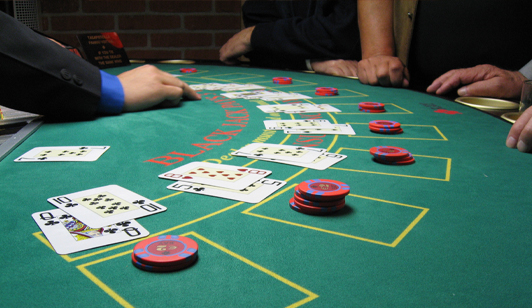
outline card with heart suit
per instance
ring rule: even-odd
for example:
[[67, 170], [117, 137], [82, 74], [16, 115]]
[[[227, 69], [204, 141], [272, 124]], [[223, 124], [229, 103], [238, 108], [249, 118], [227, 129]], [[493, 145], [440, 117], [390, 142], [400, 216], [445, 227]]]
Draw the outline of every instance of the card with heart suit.
[[166, 211], [166, 207], [117, 185], [109, 185], [101, 187], [59, 196], [49, 198], [48, 202], [78, 219], [84, 223], [94, 228], [104, 227], [116, 223]]
[[210, 196], [251, 203], [256, 203], [260, 202], [285, 185], [287, 182], [266, 178], [260, 180], [243, 189], [239, 190], [230, 189], [202, 184], [192, 183], [181, 181], [177, 181], [167, 187], [168, 189]]
[[327, 151], [325, 149], [305, 147], [300, 146], [284, 145], [264, 143], [253, 143], [248, 145], [247, 145], [240, 149], [231, 153], [231, 155], [238, 156], [244, 156], [249, 158], [264, 159], [272, 159], [292, 161], [298, 161], [304, 163], [310, 163]]
[[55, 146], [53, 147], [36, 147], [14, 160], [16, 162], [33, 162], [56, 161], [95, 161], [111, 147], [107, 146]]
[[59, 254], [69, 254], [90, 249], [127, 241], [149, 236], [149, 232], [135, 220], [130, 220], [116, 223], [108, 226], [95, 228], [87, 225], [65, 212], [59, 209], [34, 213], [31, 215], [54, 249]]
[[192, 162], [159, 175], [159, 178], [174, 180], [180, 180], [193, 183], [203, 184], [237, 190], [243, 189], [272, 173], [272, 171], [238, 166], [200, 162]]
[[324, 153], [317, 158], [313, 161], [309, 163], [304, 163], [297, 161], [276, 160], [274, 159], [261, 159], [267, 161], [285, 164], [306, 168], [318, 170], [325, 170], [335, 164], [347, 158], [347, 156], [342, 154], [330, 153]]
[[311, 130], [311, 129], [326, 128], [333, 128], [333, 124], [332, 124], [327, 120], [321, 119], [316, 120], [263, 120], [266, 130], [279, 130], [290, 129], [295, 128], [293, 129], [303, 128]]
[[333, 127], [329, 128], [321, 128], [309, 130], [307, 129], [293, 129], [295, 128], [289, 129], [285, 129], [284, 132], [286, 134], [314, 134], [318, 133], [323, 134], [349, 135], [356, 135], [356, 134], [352, 127], [348, 124], [333, 124]]

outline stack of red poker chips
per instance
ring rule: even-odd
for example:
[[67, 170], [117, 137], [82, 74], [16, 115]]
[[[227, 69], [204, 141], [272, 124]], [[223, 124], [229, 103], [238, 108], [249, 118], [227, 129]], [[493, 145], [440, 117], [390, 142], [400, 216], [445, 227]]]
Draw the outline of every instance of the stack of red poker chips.
[[182, 68], [181, 67], [180, 72], [185, 73], [193, 73], [197, 72], [197, 69], [195, 68]]
[[374, 113], [381, 113], [386, 111], [383, 103], [373, 102], [360, 102], [359, 105], [359, 110], [363, 112]]
[[186, 237], [174, 235], [161, 235], [143, 240], [135, 245], [132, 255], [132, 262], [134, 266], [142, 270], [153, 272], [167, 272], [176, 271], [187, 267], [193, 264], [198, 259], [198, 244], [193, 240]]
[[317, 95], [324, 96], [333, 96], [338, 95], [338, 90], [337, 88], [327, 87], [317, 87], [316, 90], [315, 94]]
[[415, 161], [415, 159], [411, 153], [405, 149], [397, 147], [389, 146], [379, 146], [370, 148], [370, 153], [374, 158], [375, 161], [380, 163], [392, 165], [404, 165], [413, 164]]
[[324, 179], [312, 179], [303, 182], [296, 186], [294, 198], [291, 198], [289, 202], [291, 208], [296, 211], [302, 213], [314, 215], [324, 215], [339, 211], [340, 210], [345, 207], [345, 197], [350, 193], [350, 187], [346, 184], [339, 181]]
[[402, 130], [401, 125], [399, 122], [383, 120], [375, 120], [369, 122], [369, 128], [372, 132], [384, 134], [398, 134], [403, 133], [403, 128]]
[[273, 79], [273, 83], [276, 84], [292, 84], [292, 78], [288, 77], [274, 77]]

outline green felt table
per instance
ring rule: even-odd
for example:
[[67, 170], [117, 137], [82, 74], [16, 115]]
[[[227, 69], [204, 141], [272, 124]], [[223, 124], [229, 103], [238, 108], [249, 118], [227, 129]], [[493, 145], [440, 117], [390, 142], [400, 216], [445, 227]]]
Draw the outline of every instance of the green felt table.
[[[364, 86], [358, 80], [306, 73], [223, 66], [157, 64], [160, 69], [176, 74], [190, 84], [217, 82], [255, 83], [270, 89], [309, 95], [311, 103], [328, 103], [340, 109], [342, 113], [302, 114], [268, 114], [258, 110], [257, 105], [281, 103], [238, 99], [231, 101], [220, 96], [220, 91], [202, 91], [202, 101], [184, 101], [179, 108], [160, 109], [71, 123], [46, 123], [0, 163], [1, 185], [1, 257], [0, 296], [3, 307], [69, 307], [73, 305], [99, 307], [486, 307], [530, 307], [532, 303], [532, 206], [528, 189], [532, 170], [532, 156], [505, 147], [505, 140], [511, 124], [467, 106], [409, 90]], [[132, 266], [130, 255], [135, 242], [128, 242], [63, 256], [55, 253], [31, 217], [32, 213], [53, 209], [46, 198], [111, 184], [119, 185], [168, 207], [166, 212], [137, 220], [153, 235], [170, 234], [189, 236], [199, 244], [199, 259], [191, 268], [177, 272], [160, 274], [141, 271]], [[273, 170], [269, 177], [286, 181], [287, 185], [261, 203], [253, 204], [168, 190], [169, 181], [157, 178], [159, 174], [196, 160]], [[321, 171], [231, 156], [230, 152], [252, 142], [263, 142], [326, 148], [330, 152], [346, 154], [346, 159], [326, 170]], [[347, 206], [340, 212], [327, 216], [310, 216], [291, 210], [288, 203], [298, 182], [315, 178], [335, 179], [350, 184], [351, 192], [346, 198]], [[95, 162], [14, 163], [14, 159], [36, 146], [69, 146], [74, 145], [107, 145], [111, 148]], [[357, 135], [291, 135], [265, 130], [263, 120], [322, 118], [335, 123], [349, 123]], [[372, 160], [369, 149], [381, 145], [397, 146], [409, 150], [417, 160], [414, 164], [403, 166], [382, 165]], [[378, 119], [400, 121], [405, 131], [399, 135], [379, 135], [369, 131], [367, 122]], [[363, 100], [386, 103], [386, 113], [374, 114], [359, 112], [357, 104]], [[316, 86], [337, 87], [340, 95], [333, 97], [315, 96]], [[292, 85], [274, 85], [271, 79], [277, 76], [293, 77]], [[197, 67], [198, 73], [180, 74], [179, 67]], [[113, 75], [132, 67], [108, 69]]]

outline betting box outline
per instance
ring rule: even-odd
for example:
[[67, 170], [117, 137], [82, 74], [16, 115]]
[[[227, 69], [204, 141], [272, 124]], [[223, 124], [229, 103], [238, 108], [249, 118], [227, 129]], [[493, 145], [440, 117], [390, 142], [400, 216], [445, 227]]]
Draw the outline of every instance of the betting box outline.
[[253, 210], [288, 191], [293, 189], [299, 184], [294, 184], [280, 191], [251, 207], [241, 212], [244, 214], [254, 216], [259, 218], [266, 219], [298, 227], [300, 227], [326, 233], [376, 244], [389, 247], [396, 247], [401, 241], [415, 226], [425, 215], [430, 210], [427, 208], [411, 205], [364, 196], [359, 195], [349, 194], [352, 197], [366, 199], [374, 201], [388, 203], [417, 209], [421, 210], [417, 217], [409, 223], [407, 227], [390, 243], [375, 240], [344, 233], [324, 229], [312, 226], [289, 221], [272, 217], [250, 212]]
[[[452, 158], [442, 157], [430, 156], [426, 155], [412, 154], [416, 159], [421, 157], [425, 158], [434, 159], [444, 160], [446, 163], [445, 172], [445, 176], [442, 178], [435, 178], [427, 177], [412, 175], [391, 173], [374, 171], [364, 170], [358, 170], [346, 168], [330, 167], [328, 168], [333, 169], [346, 171], [357, 172], [393, 176], [413, 178], [428, 180], [442, 181], [446, 181], [446, 182], [450, 181], [451, 168], [452, 162]], [[335, 152], [339, 155], [342, 150], [354, 151], [358, 151], [369, 152], [369, 150], [365, 149], [361, 149], [347, 148], [341, 147]]]

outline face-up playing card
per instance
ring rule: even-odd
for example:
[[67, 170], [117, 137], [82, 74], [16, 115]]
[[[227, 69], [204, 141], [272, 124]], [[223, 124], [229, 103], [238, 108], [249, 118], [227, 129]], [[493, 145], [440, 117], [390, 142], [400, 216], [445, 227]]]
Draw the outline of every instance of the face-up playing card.
[[341, 112], [341, 110], [335, 108], [330, 105], [326, 104], [317, 105], [308, 103], [298, 103], [294, 104], [290, 104], [268, 105], [264, 105], [256, 106], [262, 111], [266, 113], [284, 112], [285, 113], [309, 113], [332, 112]]
[[260, 99], [266, 101], [288, 100], [295, 99], [310, 99], [313, 97], [306, 96], [301, 94], [295, 93], [278, 92], [262, 90], [255, 90], [257, 91], [243, 92], [236, 92], [222, 93], [222, 97], [223, 96], [234, 99], [240, 98], [241, 99]]
[[31, 162], [54, 161], [95, 161], [106, 151], [111, 147], [108, 146], [60, 146], [56, 147], [36, 147], [14, 160], [16, 162]]
[[188, 182], [202, 184], [238, 190], [243, 189], [272, 173], [268, 170], [256, 169], [246, 167], [200, 162], [193, 162], [159, 175], [159, 178], [174, 180], [180, 180]]
[[266, 87], [253, 84], [245, 84], [229, 83], [225, 84], [221, 83], [207, 83], [203, 84], [198, 84], [190, 85], [191, 88], [196, 91], [207, 90], [212, 91], [216, 90], [229, 91], [233, 91], [254, 90], [263, 89]]
[[272, 159], [304, 162], [309, 163], [313, 161], [326, 151], [325, 149], [305, 147], [299, 146], [285, 145], [262, 143], [252, 143], [236, 151], [231, 153], [231, 155], [238, 156], [244, 156], [249, 158], [264, 159]]
[[289, 129], [285, 129], [284, 132], [286, 134], [314, 134], [318, 133], [323, 134], [349, 135], [356, 135], [356, 134], [352, 127], [348, 124], [333, 124], [333, 128], [324, 128], [310, 129], [312, 130], [306, 129], [293, 129], [295, 128]]
[[48, 202], [80, 220], [89, 226], [97, 228], [128, 220], [155, 214], [165, 211], [166, 207], [126, 189], [116, 185], [110, 185], [54, 197], [48, 199]]
[[309, 163], [304, 163], [297, 161], [276, 160], [274, 159], [262, 159], [268, 161], [285, 164], [297, 166], [305, 168], [313, 169], [318, 170], [324, 170], [348, 157], [345, 155], [333, 153], [325, 153], [313, 161]]
[[144, 237], [150, 235], [147, 230], [134, 220], [130, 220], [116, 223], [105, 227], [92, 227], [87, 225], [65, 212], [59, 209], [34, 213], [31, 215], [54, 249], [59, 254], [69, 254], [81, 251]]
[[316, 120], [263, 120], [264, 124], [267, 130], [280, 130], [296, 128], [314, 129], [323, 128], [333, 128], [333, 125], [327, 120], [321, 119]]
[[257, 203], [263, 200], [285, 185], [287, 182], [266, 178], [260, 180], [243, 189], [239, 190], [230, 189], [195, 183], [190, 183], [182, 181], [177, 181], [167, 187], [168, 189], [187, 192], [204, 195], [223, 198], [233, 200], [241, 201], [249, 203]]

